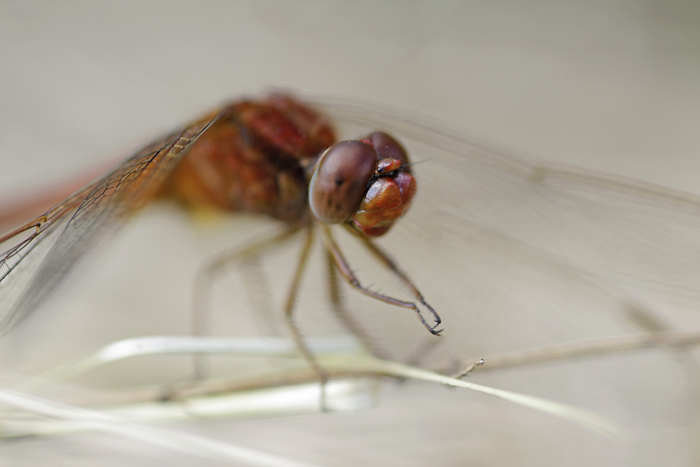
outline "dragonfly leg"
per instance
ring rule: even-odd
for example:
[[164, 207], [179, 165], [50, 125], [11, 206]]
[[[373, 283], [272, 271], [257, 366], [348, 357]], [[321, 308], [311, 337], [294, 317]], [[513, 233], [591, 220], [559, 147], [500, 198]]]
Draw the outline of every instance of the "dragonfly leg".
[[[236, 248], [213, 257], [206, 261], [198, 270], [195, 282], [193, 297], [192, 332], [194, 336], [202, 336], [207, 335], [207, 317], [209, 309], [209, 299], [212, 285], [231, 265], [254, 258], [267, 249], [280, 245], [298, 233], [301, 228], [293, 227], [287, 229], [280, 233], [242, 248]], [[204, 356], [200, 355], [194, 355], [194, 379], [201, 379], [205, 376]]]
[[433, 325], [428, 324], [420, 309], [415, 303], [397, 299], [377, 292], [372, 291], [362, 286], [358, 280], [334, 239], [328, 226], [322, 225], [323, 238], [326, 248], [333, 258], [333, 260], [341, 276], [355, 289], [368, 296], [392, 305], [413, 310], [423, 325], [434, 335], [438, 335], [443, 331], [436, 328], [441, 324], [441, 320], [439, 316], [435, 311], [425, 300], [417, 288], [410, 280], [387, 255], [369, 240], [361, 237], [372, 254], [376, 257], [402, 280], [411, 290], [418, 301], [429, 310], [435, 322]]
[[293, 314], [296, 298], [304, 271], [305, 271], [314, 238], [314, 232], [313, 223], [307, 227], [306, 237], [293, 278], [292, 284], [288, 294], [285, 306], [285, 317], [293, 338], [297, 347], [318, 377], [321, 385], [321, 398], [320, 402], [321, 410], [326, 411], [327, 407], [326, 402], [325, 388], [328, 376], [318, 363], [308, 346], [298, 326], [294, 320]]
[[389, 358], [387, 352], [379, 346], [353, 318], [345, 307], [342, 298], [339, 287], [337, 270], [333, 255], [326, 249], [326, 257], [329, 297], [332, 308], [341, 323], [349, 332], [357, 337], [368, 352], [378, 358], [386, 359]]

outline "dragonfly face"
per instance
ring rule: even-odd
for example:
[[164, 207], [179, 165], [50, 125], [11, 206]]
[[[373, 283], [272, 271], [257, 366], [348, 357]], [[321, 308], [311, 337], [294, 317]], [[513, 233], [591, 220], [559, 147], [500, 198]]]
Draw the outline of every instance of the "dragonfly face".
[[407, 210], [416, 191], [416, 182], [410, 171], [408, 157], [405, 151], [395, 139], [383, 132], [374, 132], [361, 140], [340, 142], [331, 147], [320, 157], [310, 183], [309, 204], [316, 218], [325, 223], [332, 224], [347, 222], [367, 237], [375, 237], [385, 234], [396, 220]]

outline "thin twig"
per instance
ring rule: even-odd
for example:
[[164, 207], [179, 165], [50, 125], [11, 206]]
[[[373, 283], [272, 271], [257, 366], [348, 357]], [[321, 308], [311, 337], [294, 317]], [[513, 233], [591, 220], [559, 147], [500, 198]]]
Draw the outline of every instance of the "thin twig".
[[457, 374], [453, 376], [453, 378], [458, 379], [465, 377], [475, 369], [478, 367], [481, 367], [485, 363], [484, 359], [480, 359], [470, 365], [464, 370]]
[[[500, 369], [562, 360], [573, 359], [658, 347], [680, 347], [696, 345], [700, 344], [700, 331], [692, 332], [664, 332], [648, 334], [625, 336], [603, 338], [571, 342], [552, 346], [529, 350], [522, 350], [484, 358], [486, 363], [479, 371]], [[476, 359], [469, 359], [465, 361], [472, 362]]]

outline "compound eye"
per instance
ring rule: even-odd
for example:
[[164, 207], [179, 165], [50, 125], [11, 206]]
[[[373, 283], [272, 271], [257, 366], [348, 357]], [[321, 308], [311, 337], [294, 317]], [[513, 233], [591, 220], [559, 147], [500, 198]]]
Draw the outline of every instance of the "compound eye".
[[[402, 145], [391, 136], [383, 132], [373, 132], [366, 138], [371, 140], [378, 154], [380, 159], [390, 158], [401, 161], [402, 167], [409, 163], [409, 159], [405, 150]], [[410, 173], [409, 166], [404, 168]]]
[[331, 146], [321, 157], [314, 171], [309, 188], [309, 202], [313, 213], [320, 221], [330, 224], [340, 223], [349, 219], [356, 211], [361, 201], [376, 167], [377, 161], [377, 153], [370, 145], [357, 141], [343, 141]]

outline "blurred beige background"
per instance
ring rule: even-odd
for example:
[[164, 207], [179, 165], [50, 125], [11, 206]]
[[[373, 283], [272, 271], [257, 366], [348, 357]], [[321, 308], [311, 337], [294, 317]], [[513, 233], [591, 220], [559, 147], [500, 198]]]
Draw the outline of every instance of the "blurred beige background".
[[[121, 150], [168, 129], [226, 99], [244, 94], [258, 94], [271, 87], [375, 101], [437, 117], [474, 135], [544, 159], [576, 165], [700, 193], [700, 6], [693, 2], [672, 1], [530, 2], [181, 2], [4, 2], [0, 7], [0, 205], [116, 156]], [[616, 444], [524, 410], [481, 398], [478, 405], [465, 405], [471, 395], [421, 385], [393, 388], [377, 411], [360, 415], [237, 424], [212, 424], [186, 428], [214, 438], [265, 448], [278, 442], [278, 452], [331, 465], [428, 465], [433, 449], [440, 465], [596, 465], [687, 464], [697, 460], [687, 442], [695, 431], [665, 433], [662, 451], [637, 456]], [[28, 441], [0, 446], [10, 465], [47, 465], [61, 454], [69, 465], [95, 465], [107, 451], [114, 466], [126, 461], [117, 447], [102, 448], [100, 437], [88, 436], [47, 441]], [[47, 315], [50, 326], [61, 322], [62, 311], [77, 306], [124, 307], [132, 298], [99, 295], [77, 299], [62, 290], [60, 307]], [[50, 328], [43, 345], [28, 346], [1, 360], [21, 361], [31, 370], [42, 368], [35, 355], [48, 354], [47, 362], [71, 351], [50, 349]], [[127, 458], [133, 465], [157, 465], [164, 460], [155, 451]], [[169, 297], [162, 308], [181, 305], [182, 297], [169, 296], [169, 286], [159, 281], [149, 287]], [[562, 400], [567, 397], [549, 385], [542, 395], [534, 383], [519, 390]], [[125, 284], [139, 281], [122, 273], [141, 266], [108, 263]], [[124, 327], [136, 333], [155, 318], [141, 316]], [[464, 408], [460, 426], [439, 422], [457, 409]], [[31, 323], [28, 331], [9, 338], [17, 346], [41, 327]], [[424, 403], [425, 396], [448, 401], [432, 411]], [[162, 243], [175, 248], [194, 241], [163, 238]], [[187, 285], [188, 277], [173, 264], [172, 274]], [[194, 263], [196, 254], [188, 251], [182, 263]], [[106, 326], [120, 326], [118, 316], [111, 315]], [[218, 249], [213, 246], [201, 248], [208, 254]], [[377, 430], [376, 443], [368, 426]], [[250, 230], [238, 239], [250, 238]]]
[[445, 119], [466, 130], [549, 160], [560, 160], [690, 189], [696, 187], [699, 105], [700, 8], [693, 2], [407, 2], [358, 3], [216, 2], [124, 2], [120, 3], [65, 2], [3, 2], [0, 20], [2, 70], [1, 172], [3, 187], [21, 187], [30, 177], [58, 177], [84, 166], [126, 144], [168, 128], [225, 99], [245, 93], [257, 93], [272, 86], [312, 93], [362, 98], [416, 110]]

